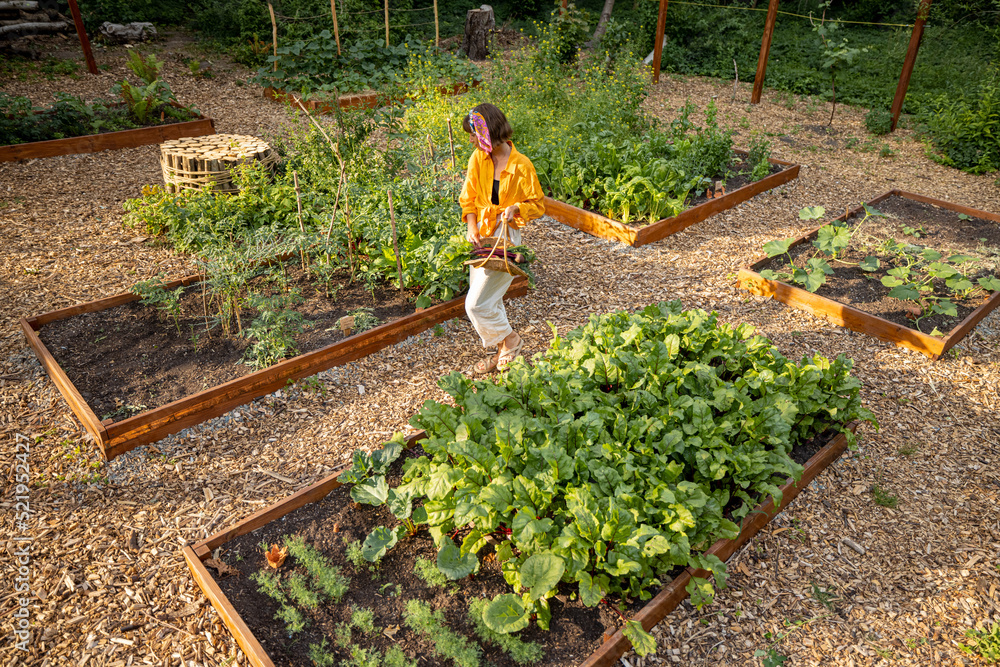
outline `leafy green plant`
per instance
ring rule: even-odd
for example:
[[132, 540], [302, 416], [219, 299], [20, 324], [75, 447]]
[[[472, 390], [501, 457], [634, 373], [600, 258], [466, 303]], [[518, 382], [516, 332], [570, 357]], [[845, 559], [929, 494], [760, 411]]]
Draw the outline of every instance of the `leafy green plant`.
[[346, 545], [345, 556], [350, 563], [357, 569], [359, 569], [364, 566], [367, 562], [362, 552], [362, 547], [360, 541], [355, 540]]
[[871, 489], [874, 502], [878, 505], [890, 508], [896, 508], [898, 504], [898, 497], [895, 495], [890, 493], [885, 489], [881, 487], [878, 483], [873, 484]]
[[421, 557], [416, 559], [414, 567], [414, 571], [420, 579], [421, 579], [430, 587], [443, 587], [447, 585], [449, 580], [438, 568], [435, 562]]
[[354, 318], [354, 330], [359, 333], [373, 328], [382, 323], [374, 314], [371, 308], [361, 308], [347, 313]]
[[959, 643], [960, 649], [967, 654], [981, 657], [989, 664], [1000, 663], [1000, 624], [993, 623], [988, 630], [968, 629], [964, 635], [973, 641], [969, 646]]
[[[849, 375], [850, 360], [817, 357], [792, 364], [748, 327], [727, 327], [703, 311], [686, 311], [676, 302], [654, 305], [638, 312], [592, 316], [590, 323], [563, 338], [556, 336], [548, 352], [531, 367], [517, 362], [501, 378], [479, 382], [454, 373], [439, 381], [455, 405], [428, 402], [410, 423], [426, 430], [425, 455], [405, 460], [403, 483], [392, 490], [367, 473], [371, 466], [362, 460], [341, 480], [354, 484], [359, 496], [393, 505], [392, 498], [423, 499], [421, 518], [439, 549], [438, 567], [452, 580], [473, 574], [488, 534], [501, 541], [495, 557], [514, 593], [498, 595], [484, 610], [484, 622], [497, 633], [517, 632], [535, 618], [541, 628], [549, 627], [549, 601], [561, 585], [572, 586], [586, 605], [593, 607], [612, 594], [647, 599], [660, 574], [679, 564], [707, 569], [720, 587], [725, 581], [725, 564], [702, 553], [715, 539], [738, 534], [738, 526], [721, 513], [731, 498], [742, 501], [731, 514], [738, 521], [764, 496], [781, 496], [777, 483], [802, 471], [787, 455], [795, 444], [854, 419], [874, 419], [859, 403], [859, 382]], [[624, 628], [638, 651], [652, 650], [656, 642], [635, 622]], [[692, 602], [700, 607], [712, 600], [713, 585], [698, 578], [689, 586]], [[378, 459], [392, 459], [404, 440], [398, 433]], [[459, 525], [472, 528], [458, 545], [451, 534]]]
[[136, 283], [132, 288], [132, 292], [140, 297], [141, 303], [146, 306], [154, 307], [170, 317], [174, 322], [179, 334], [181, 331], [179, 319], [181, 310], [180, 305], [180, 298], [185, 290], [183, 286], [170, 290], [166, 289], [162, 273], [154, 278]]
[[247, 301], [250, 306], [258, 311], [258, 315], [246, 332], [248, 338], [255, 341], [244, 355], [244, 361], [255, 368], [266, 368], [297, 352], [294, 335], [303, 331], [303, 316], [291, 307], [301, 302], [302, 298], [298, 291], [293, 290], [288, 292], [268, 296], [253, 293], [249, 295]]
[[866, 127], [870, 133], [876, 136], [888, 135], [891, 131], [891, 113], [883, 107], [877, 107], [870, 110], [865, 116], [864, 122]]
[[522, 665], [529, 665], [539, 663], [544, 657], [544, 651], [539, 644], [532, 642], [526, 642], [510, 634], [499, 633], [491, 629], [483, 619], [485, 610], [488, 604], [487, 600], [480, 598], [472, 598], [469, 603], [469, 612], [468, 617], [474, 628], [476, 633], [483, 642], [495, 644], [516, 663]]
[[333, 667], [337, 664], [335, 656], [328, 651], [328, 640], [325, 636], [319, 644], [311, 644], [309, 647], [309, 658], [315, 667]]
[[837, 41], [836, 36], [842, 27], [840, 23], [826, 21], [826, 13], [832, 4], [832, 0], [824, 0], [819, 3], [819, 8], [823, 11], [817, 23], [810, 17], [810, 22], [822, 45], [823, 65], [829, 72], [832, 97], [832, 109], [829, 123], [832, 124], [836, 106], [836, 77], [839, 70], [846, 66], [851, 64], [857, 55], [867, 52], [867, 47], [858, 48], [849, 46], [849, 39], [843, 36]]
[[295, 607], [282, 587], [279, 576], [275, 573], [259, 570], [250, 577], [257, 585], [258, 591], [274, 600], [279, 605], [279, 609], [274, 618], [285, 622], [287, 632], [290, 637], [303, 631], [308, 624], [307, 620], [300, 610]]
[[921, 124], [928, 146], [927, 155], [937, 162], [975, 174], [980, 174], [1000, 170], [1000, 74], [994, 74], [993, 79], [982, 83], [978, 90], [960, 95], [943, 95], [932, 101], [920, 116]]
[[370, 635], [375, 633], [377, 629], [374, 623], [374, 613], [371, 609], [352, 606], [351, 625], [366, 634]]
[[301, 536], [285, 537], [284, 543], [297, 563], [303, 567], [312, 579], [313, 584], [322, 595], [334, 603], [339, 603], [344, 594], [350, 589], [350, 579], [341, 574], [340, 568], [334, 566], [314, 547], [305, 543]]
[[755, 182], [769, 175], [771, 171], [771, 164], [769, 160], [771, 153], [771, 143], [760, 134], [756, 134], [751, 137], [749, 148], [747, 161], [750, 167], [749, 175], [751, 180]]
[[458, 667], [479, 667], [481, 651], [477, 646], [466, 638], [447, 627], [443, 612], [439, 610], [433, 612], [427, 603], [417, 600], [409, 600], [406, 606], [406, 623], [411, 629], [427, 638], [433, 645], [433, 654], [442, 658], [452, 660]]

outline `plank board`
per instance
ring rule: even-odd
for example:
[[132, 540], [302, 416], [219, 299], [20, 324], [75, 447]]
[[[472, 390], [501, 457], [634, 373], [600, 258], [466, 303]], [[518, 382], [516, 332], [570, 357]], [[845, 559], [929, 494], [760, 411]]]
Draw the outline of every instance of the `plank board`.
[[[798, 177], [800, 165], [771, 158], [771, 164], [784, 167], [781, 171], [737, 189], [722, 196], [692, 207], [671, 218], [666, 218], [642, 227], [632, 227], [602, 215], [547, 197], [545, 199], [546, 214], [560, 222], [595, 236], [619, 241], [636, 247], [654, 242], [681, 231], [718, 213], [732, 208], [763, 192], [784, 184]], [[736, 155], [747, 156], [747, 151], [735, 150]]]
[[[264, 97], [276, 102], [296, 106], [299, 102], [310, 111], [323, 115], [327, 115], [335, 113], [338, 107], [343, 110], [356, 109], [371, 109], [404, 101], [407, 97], [401, 96], [391, 96], [383, 93], [375, 92], [345, 95], [339, 96], [336, 105], [331, 101], [305, 100], [297, 95], [278, 88], [264, 87]], [[437, 91], [445, 95], [457, 95], [466, 92], [470, 87], [463, 82], [438, 86]], [[477, 86], [479, 82], [474, 82], [471, 86]]]
[[[739, 287], [759, 296], [768, 296], [789, 306], [805, 311], [834, 324], [922, 353], [936, 361], [970, 332], [979, 322], [1000, 305], [1000, 291], [994, 294], [943, 337], [935, 337], [896, 323], [783, 282], [763, 278], [758, 271], [771, 259], [761, 255], [751, 264], [740, 269], [738, 276]], [[905, 191], [893, 189], [868, 202], [866, 206], [874, 206], [891, 197], [896, 196], [936, 206], [975, 217], [1000, 223], [1000, 215]], [[794, 240], [790, 248], [815, 240], [821, 226]], [[863, 211], [863, 207], [857, 207], [838, 217], [836, 221], [847, 221], [850, 217]]]
[[200, 116], [193, 120], [163, 125], [90, 135], [4, 146], [0, 146], [0, 162], [57, 156], [70, 154], [89, 153], [135, 147], [152, 144], [158, 144], [171, 139], [215, 134], [213, 119]]
[[[104, 457], [109, 460], [140, 445], [150, 443], [186, 428], [203, 422], [283, 387], [291, 380], [301, 379], [363, 357], [424, 331], [438, 324], [465, 315], [464, 295], [347, 338], [325, 347], [286, 360], [272, 366], [133, 416], [116, 423], [101, 423], [36, 333], [44, 324], [81, 314], [115, 307], [139, 299], [133, 292], [117, 295], [21, 320], [22, 330], [32, 348], [74, 413], [94, 437]], [[524, 296], [528, 289], [528, 280], [516, 278], [503, 298], [508, 299]], [[192, 284], [200, 280], [200, 276], [189, 276], [167, 284], [167, 288]]]
[[[202, 561], [210, 558], [213, 551], [239, 536], [246, 534], [282, 517], [307, 504], [319, 501], [341, 485], [337, 480], [342, 468], [322, 480], [299, 491], [202, 541], [184, 548], [185, 557], [194, 578], [234, 635], [253, 667], [273, 667], [273, 663], [219, 587]], [[777, 506], [771, 498], [760, 504], [743, 519], [739, 536], [734, 539], [719, 540], [706, 552], [726, 561], [793, 501], [804, 488], [848, 448], [847, 438], [841, 432], [807, 461], [801, 478], [797, 482], [789, 477], [781, 487], [782, 499]], [[687, 568], [633, 616], [648, 631], [667, 616], [688, 595], [685, 588], [692, 577], [708, 577], [708, 572]], [[620, 630], [581, 663], [579, 667], [612, 667], [632, 646]], [[420, 430], [407, 438], [407, 447], [411, 447], [427, 435]], [[853, 433], [859, 424], [851, 423], [846, 426]]]

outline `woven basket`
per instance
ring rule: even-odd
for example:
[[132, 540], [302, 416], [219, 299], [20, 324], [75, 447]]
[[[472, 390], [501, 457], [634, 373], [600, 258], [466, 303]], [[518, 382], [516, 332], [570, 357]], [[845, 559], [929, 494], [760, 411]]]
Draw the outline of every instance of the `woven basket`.
[[[508, 260], [505, 261], [502, 257], [489, 257], [487, 258], [476, 258], [465, 261], [464, 264], [478, 268], [484, 268], [490, 270], [508, 273], [515, 276], [528, 277], [527, 274], [512, 261]], [[496, 246], [498, 250], [503, 248], [503, 243], [497, 244], [497, 237], [483, 237], [481, 240], [481, 246], [492, 248]]]

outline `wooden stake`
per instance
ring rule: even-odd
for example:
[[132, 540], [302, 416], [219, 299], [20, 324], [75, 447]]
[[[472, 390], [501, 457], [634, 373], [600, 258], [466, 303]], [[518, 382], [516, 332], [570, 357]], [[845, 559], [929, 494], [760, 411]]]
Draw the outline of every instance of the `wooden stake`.
[[384, 9], [385, 31], [385, 38], [386, 48], [390, 47], [389, 46], [389, 9], [388, 0], [384, 0]]
[[435, 46], [440, 49], [439, 17], [438, 10], [438, 4], [437, 0], [434, 0], [433, 5], [434, 14], [435, 30]]
[[89, 72], [95, 75], [99, 74], [87, 34], [82, 21], [82, 17], [76, 0], [68, 0], [70, 8]]
[[920, 44], [922, 37], [926, 20], [929, 14], [932, 0], [921, 0], [918, 10], [916, 19], [894, 98], [891, 109], [891, 131], [895, 130], [897, 125]]
[[751, 104], [757, 104], [761, 101], [762, 90], [766, 72], [770, 49], [776, 18], [779, 2], [779, 0], [770, 0], [767, 13], [761, 47], [758, 60], [758, 66], [752, 91]]
[[654, 49], [654, 63], [653, 82], [658, 84], [661, 67], [663, 41], [665, 30], [665, 25], [668, 0], [660, 0], [659, 5], [656, 34], [656, 39]]
[[431, 161], [433, 162], [435, 158], [435, 154], [434, 147], [430, 134], [428, 134], [427, 137]]
[[[276, 59], [277, 57], [277, 25], [273, 8], [273, 6], [269, 1], [268, 6], [272, 28], [272, 34], [273, 52]], [[277, 59], [273, 64], [273, 70], [277, 72]]]
[[394, 214], [392, 191], [388, 189], [388, 198], [390, 217], [391, 226], [393, 238], [393, 243], [396, 260], [399, 285], [399, 289], [403, 290], [403, 281], [401, 263], [401, 259], [398, 248], [397, 231]]
[[303, 270], [308, 276], [308, 266], [306, 260], [304, 251], [305, 231], [302, 215], [301, 193], [297, 176], [297, 171], [293, 171], [293, 175], [294, 189], [296, 197], [298, 216], [298, 221], [302, 237], [299, 244], [300, 248], [300, 256]]
[[333, 22], [335, 39], [337, 44], [338, 56], [342, 55], [341, 54], [341, 46], [339, 34], [338, 20], [337, 18], [336, 5], [335, 7], [336, 0], [331, 0], [331, 10]]
[[451, 120], [449, 117], [447, 121], [449, 141], [449, 145], [451, 154], [451, 167], [453, 171], [456, 167], [456, 159], [453, 138], [452, 125]]
[[336, 216], [337, 211], [342, 188], [345, 177], [345, 169], [342, 164], [337, 194], [335, 198], [335, 203], [332, 215], [331, 216], [331, 220], [326, 233], [326, 241], [328, 244]]

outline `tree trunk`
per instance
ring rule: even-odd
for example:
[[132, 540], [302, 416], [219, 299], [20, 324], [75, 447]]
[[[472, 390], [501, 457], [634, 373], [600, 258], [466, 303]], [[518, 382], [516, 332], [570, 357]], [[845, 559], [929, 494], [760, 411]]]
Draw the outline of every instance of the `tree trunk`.
[[610, 18], [613, 8], [615, 0], [605, 0], [604, 6], [600, 15], [599, 22], [587, 47], [592, 49], [598, 46], [607, 28], [607, 24]]
[[489, 53], [489, 48], [490, 35], [495, 27], [495, 21], [493, 9], [488, 5], [482, 5], [479, 9], [468, 10], [465, 26], [465, 32], [462, 49], [471, 60], [485, 60]]
[[37, 0], [8, 0], [6, 1], [0, 1], [0, 11], [5, 10], [38, 10], [38, 4]]
[[42, 23], [38, 22], [34, 23], [20, 23], [0, 26], [0, 35], [12, 33], [25, 34], [35, 34], [43, 32], [57, 32], [69, 30], [72, 26], [65, 23], [48, 22]]

